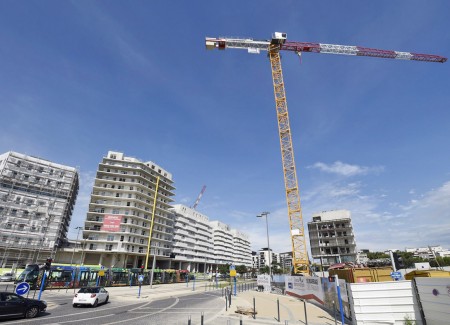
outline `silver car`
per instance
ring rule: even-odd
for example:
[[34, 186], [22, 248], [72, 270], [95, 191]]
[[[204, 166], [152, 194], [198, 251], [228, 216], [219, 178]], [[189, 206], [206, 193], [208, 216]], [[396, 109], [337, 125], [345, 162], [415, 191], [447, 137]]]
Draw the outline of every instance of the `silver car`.
[[15, 280], [15, 274], [13, 273], [4, 273], [4, 274], [0, 276], [0, 282], [11, 282]]

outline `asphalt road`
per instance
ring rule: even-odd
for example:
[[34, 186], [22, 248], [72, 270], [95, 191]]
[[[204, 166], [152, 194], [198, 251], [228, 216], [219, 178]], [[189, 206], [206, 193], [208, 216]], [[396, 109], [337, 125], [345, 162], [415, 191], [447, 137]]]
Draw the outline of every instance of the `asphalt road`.
[[177, 297], [175, 294], [173, 297], [150, 301], [140, 302], [122, 301], [111, 296], [109, 302], [104, 305], [100, 305], [96, 308], [88, 307], [83, 307], [73, 308], [72, 303], [72, 297], [54, 297], [45, 299], [49, 305], [48, 311], [33, 319], [20, 319], [0, 321], [0, 324], [29, 324], [35, 325], [44, 324], [48, 325], [67, 324], [87, 324], [91, 325], [100, 324], [104, 325], [111, 324], [155, 324], [186, 325], [190, 316], [192, 320], [192, 325], [196, 324], [200, 324], [201, 316], [203, 312], [205, 324], [214, 324], [214, 320], [222, 309], [225, 308], [223, 300], [220, 297], [220, 292], [211, 292], [198, 293]]

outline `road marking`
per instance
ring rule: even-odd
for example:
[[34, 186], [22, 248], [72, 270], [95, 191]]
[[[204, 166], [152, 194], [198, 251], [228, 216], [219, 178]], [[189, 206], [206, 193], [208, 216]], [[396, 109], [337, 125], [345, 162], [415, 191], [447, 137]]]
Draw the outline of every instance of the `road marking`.
[[[149, 314], [147, 312], [145, 315], [132, 318], [127, 319], [125, 320], [109, 323], [103, 324], [106, 325], [116, 324], [120, 323], [127, 322], [134, 320], [139, 319], [163, 312], [164, 311], [171, 308], [177, 304], [178, 304], [179, 300], [179, 298], [175, 297], [176, 301], [171, 305], [161, 310], [161, 312], [157, 312]], [[134, 308], [137, 309], [139, 308]]]
[[92, 317], [81, 319], [74, 320], [68, 321], [64, 321], [58, 323], [61, 324], [77, 322], [89, 320], [101, 318], [115, 316], [115, 314], [111, 314], [107, 315], [94, 317]]
[[[58, 316], [45, 316], [45, 320], [46, 319], [65, 318], [69, 316], [79, 315], [82, 314], [95, 313], [101, 311], [112, 309], [117, 309], [115, 308], [121, 307], [139, 304], [140, 303], [134, 303], [130, 304], [120, 304], [119, 306], [115, 306], [107, 308], [102, 308], [100, 309], [83, 312], [79, 312], [71, 314], [67, 314]], [[26, 323], [33, 322], [36, 320], [34, 319], [30, 319], [28, 320], [22, 320], [21, 323]], [[2, 325], [5, 324], [16, 324], [16, 322], [14, 321], [9, 321], [11, 322], [7, 322], [3, 323], [2, 321]]]

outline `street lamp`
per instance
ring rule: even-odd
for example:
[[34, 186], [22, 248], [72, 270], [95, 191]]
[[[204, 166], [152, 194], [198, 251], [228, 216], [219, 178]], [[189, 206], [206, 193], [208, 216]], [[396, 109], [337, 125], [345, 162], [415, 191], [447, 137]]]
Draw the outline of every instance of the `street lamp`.
[[269, 273], [270, 279], [272, 279], [272, 275], [271, 258], [271, 254], [272, 256], [270, 249], [269, 239], [268, 222], [267, 215], [271, 213], [269, 212], [262, 212], [261, 215], [257, 215], [257, 217], [261, 217], [265, 216], [266, 220], [267, 242], [268, 255], [269, 259], [268, 258], [269, 266]]
[[73, 253], [71, 259], [70, 265], [72, 266], [73, 264], [73, 260], [75, 252], [75, 249], [78, 243], [79, 235], [81, 229], [82, 231], [83, 227], [75, 227], [77, 228], [74, 228], [78, 230], [77, 235], [76, 241], [73, 249]]

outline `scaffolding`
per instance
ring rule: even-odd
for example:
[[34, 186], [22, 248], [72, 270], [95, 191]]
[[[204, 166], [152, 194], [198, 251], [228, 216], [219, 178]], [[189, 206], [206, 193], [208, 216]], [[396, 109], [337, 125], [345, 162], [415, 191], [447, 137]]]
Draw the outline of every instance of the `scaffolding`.
[[3, 156], [7, 158], [0, 165], [0, 227], [2, 234], [0, 238], [0, 267], [21, 267], [31, 263], [42, 263], [47, 258], [55, 256], [57, 249], [65, 240], [78, 189], [78, 172], [73, 168], [56, 164], [46, 160], [17, 153], [10, 152]]

